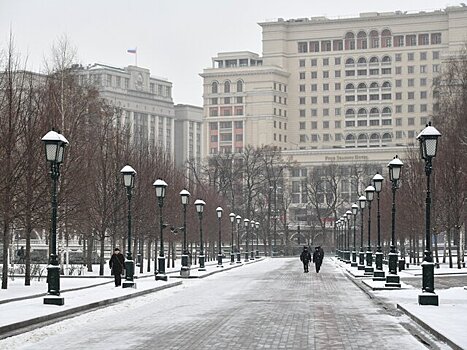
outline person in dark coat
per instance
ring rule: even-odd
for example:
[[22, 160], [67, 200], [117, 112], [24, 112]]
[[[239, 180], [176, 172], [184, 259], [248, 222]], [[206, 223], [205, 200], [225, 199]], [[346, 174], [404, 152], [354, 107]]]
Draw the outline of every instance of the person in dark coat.
[[324, 250], [319, 246], [317, 246], [316, 248], [315, 246], [315, 250], [313, 254], [313, 261], [315, 264], [315, 268], [317, 273], [319, 273], [322, 263], [324, 256]]
[[305, 246], [300, 256], [300, 260], [302, 261], [304, 269], [304, 273], [308, 273], [309, 272], [308, 270], [309, 264], [311, 260], [311, 255], [308, 249], [309, 248]]
[[124, 257], [122, 253], [121, 255], [119, 248], [115, 248], [113, 253], [109, 262], [110, 270], [111, 268], [111, 274], [114, 275], [115, 285], [117, 287], [121, 285], [121, 276], [125, 268], [124, 261]]

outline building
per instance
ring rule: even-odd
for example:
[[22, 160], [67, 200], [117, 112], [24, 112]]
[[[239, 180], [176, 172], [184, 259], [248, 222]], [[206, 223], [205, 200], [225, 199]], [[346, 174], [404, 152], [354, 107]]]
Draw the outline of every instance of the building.
[[135, 66], [128, 66], [123, 69], [101, 64], [94, 64], [86, 67], [74, 66], [74, 72], [78, 75], [80, 84], [92, 84], [97, 87], [102, 97], [115, 106], [121, 108], [121, 112], [116, 117], [116, 126], [127, 125], [136, 142], [145, 141], [152, 145], [161, 147], [173, 156], [175, 152], [175, 111], [172, 96], [172, 83], [166, 79], [152, 77], [148, 69]]
[[[370, 163], [375, 169], [385, 169], [388, 162], [397, 154], [403, 158], [405, 147], [415, 143], [417, 134], [429, 120], [436, 105], [432, 85], [441, 71], [443, 61], [463, 48], [467, 39], [467, 7], [462, 5], [429, 12], [410, 12], [361, 13], [358, 17], [335, 19], [324, 17], [311, 17], [285, 20], [281, 19], [261, 23], [263, 50], [262, 56], [247, 51], [220, 53], [212, 59], [212, 67], [203, 70], [205, 134], [204, 141], [206, 155], [240, 152], [248, 144], [258, 147], [265, 144], [276, 146], [297, 161], [304, 169], [321, 166], [330, 162], [346, 165], [357, 161]], [[300, 221], [293, 212], [300, 212], [307, 205], [303, 195], [303, 181], [290, 175], [288, 182], [296, 181], [297, 185], [291, 186], [293, 192], [293, 204], [289, 210], [290, 220]], [[357, 193], [349, 193], [349, 202], [356, 200]]]

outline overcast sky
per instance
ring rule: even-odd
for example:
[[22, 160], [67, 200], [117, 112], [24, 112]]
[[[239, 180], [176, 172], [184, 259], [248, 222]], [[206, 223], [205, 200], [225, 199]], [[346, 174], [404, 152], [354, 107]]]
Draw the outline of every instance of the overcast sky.
[[50, 54], [51, 47], [61, 37], [66, 36], [77, 51], [77, 61], [82, 64], [99, 63], [120, 67], [134, 64], [134, 57], [126, 50], [137, 47], [138, 66], [148, 68], [153, 76], [164, 77], [173, 83], [173, 95], [175, 103], [202, 105], [202, 79], [198, 74], [211, 65], [211, 59], [219, 52], [246, 50], [262, 54], [261, 29], [257, 23], [267, 20], [296, 18], [316, 16], [341, 17], [356, 16], [361, 12], [408, 11], [443, 9], [447, 6], [460, 4], [441, 0], [388, 0], [384, 1], [366, 0], [219, 0], [6, 0], [0, 0], [0, 50], [5, 48], [10, 28], [14, 36], [15, 46], [23, 58], [28, 58], [29, 69], [37, 71], [43, 70], [45, 60]]

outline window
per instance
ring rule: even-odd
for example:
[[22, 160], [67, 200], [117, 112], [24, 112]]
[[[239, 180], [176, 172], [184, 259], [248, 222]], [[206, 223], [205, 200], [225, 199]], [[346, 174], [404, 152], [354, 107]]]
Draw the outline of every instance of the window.
[[209, 123], [210, 130], [218, 130], [218, 126], [217, 122], [213, 122]]
[[402, 93], [401, 92], [397, 92], [396, 95], [396, 100], [402, 100]]
[[401, 75], [402, 73], [402, 67], [398, 66], [400, 67], [395, 67], [395, 74], [397, 75]]
[[413, 87], [414, 85], [414, 79], [412, 78], [410, 79], [408, 79], [407, 83], [408, 81], [408, 87]]
[[243, 122], [241, 121], [235, 121], [234, 124], [236, 129], [243, 129]]
[[311, 91], [317, 91], [317, 84], [311, 84]]
[[420, 81], [420, 86], [426, 86], [427, 84], [427, 79], [425, 78], [421, 78]]
[[328, 108], [324, 108], [323, 111], [323, 116], [329, 116], [329, 109]]
[[428, 117], [421, 117], [420, 120], [420, 125], [425, 126], [428, 122]]
[[415, 111], [415, 105], [411, 104], [409, 104], [408, 107], [408, 113], [414, 113]]
[[300, 59], [299, 62], [299, 67], [305, 67], [306, 61], [305, 59]]
[[420, 112], [427, 112], [427, 104], [421, 104], [420, 107]]
[[323, 85], [323, 91], [328, 91], [329, 89], [329, 85], [330, 84], [326, 83], [324, 84]]
[[305, 79], [305, 72], [299, 72], [299, 79], [301, 80]]
[[432, 33], [431, 36], [431, 44], [441, 44], [441, 33]]
[[408, 125], [411, 126], [415, 124], [414, 119], [415, 118], [411, 117], [409, 118], [408, 119]]
[[317, 66], [317, 59], [311, 59], [311, 66]]
[[306, 42], [298, 42], [298, 53], [307, 53], [308, 51], [308, 43]]
[[416, 46], [416, 35], [406, 35], [406, 46]]
[[367, 99], [367, 95], [358, 95], [357, 97], [357, 101], [366, 101]]
[[317, 123], [318, 122], [315, 121], [311, 122], [311, 129], [317, 129]]
[[316, 134], [311, 134], [311, 142], [318, 142], [318, 135]]
[[335, 108], [335, 116], [340, 116], [341, 114], [341, 108]]
[[299, 84], [299, 91], [301, 92], [305, 92], [305, 84], [301, 84], [300, 86]]
[[411, 53], [407, 53], [407, 57], [408, 61], [413, 61], [414, 59], [414, 54], [412, 51]]
[[320, 50], [319, 46], [319, 41], [310, 41], [309, 44], [309, 51], [312, 52], [319, 52]]
[[394, 82], [396, 83], [396, 87], [402, 87], [402, 80], [400, 79], [398, 79]]
[[355, 101], [355, 96], [353, 95], [349, 96], [346, 96], [346, 102], [350, 102]]
[[243, 141], [243, 135], [241, 134], [236, 134], [235, 137], [235, 141]]
[[243, 103], [243, 97], [241, 96], [237, 96], [236, 99], [236, 103]]
[[379, 100], [379, 94], [370, 94], [370, 101], [374, 101]]
[[305, 99], [306, 101], [305, 97], [300, 97], [299, 99], [299, 103], [300, 105], [304, 105], [306, 103]]
[[311, 115], [312, 117], [316, 117], [317, 115], [317, 109], [311, 109]]
[[329, 71], [323, 71], [323, 78], [329, 78]]
[[230, 82], [228, 81], [227, 80], [224, 84], [224, 93], [230, 93]]
[[420, 99], [426, 99], [427, 97], [427, 91], [420, 91]]
[[237, 92], [243, 92], [243, 83], [240, 79], [238, 82], [237, 80], [237, 86], [236, 88]]
[[384, 75], [391, 74], [391, 68], [382, 68], [381, 73], [382, 74]]
[[[333, 51], [342, 51], [343, 49], [343, 41], [341, 40], [333, 40]], [[339, 63], [340, 65], [340, 62]]]
[[367, 74], [367, 69], [358, 69], [357, 71], [357, 75], [360, 76], [366, 76]]
[[300, 122], [299, 125], [299, 129], [302, 130], [306, 129], [306, 122]]
[[335, 98], [335, 103], [341, 103], [341, 96], [340, 95], [336, 95]]
[[391, 93], [384, 93], [381, 95], [381, 99], [384, 100], [390, 100], [392, 97]]
[[413, 100], [414, 98], [414, 94], [416, 94], [412, 91], [410, 91], [409, 93], [408, 91], [407, 97], [409, 100]]
[[218, 142], [218, 135], [211, 135], [210, 137], [210, 141], [213, 142]]
[[305, 117], [306, 115], [306, 110], [304, 109], [300, 109], [299, 112], [299, 116], [301, 117]]
[[355, 121], [346, 121], [345, 124], [346, 127], [354, 127], [355, 125]]
[[404, 36], [402, 35], [398, 35], [400, 36], [394, 36], [394, 47], [403, 47], [404, 45]]
[[335, 60], [334, 64], [336, 65], [340, 65], [341, 63], [341, 58], [339, 57], [335, 57], [334, 62]]
[[311, 78], [313, 79], [317, 79], [317, 71], [312, 71], [311, 74]]
[[211, 85], [211, 92], [214, 93], [218, 93], [218, 84], [217, 82], [213, 82]]
[[407, 69], [407, 73], [410, 74], [414, 74], [415, 70], [415, 67], [413, 66], [408, 66]]
[[402, 126], [402, 119], [401, 118], [397, 118], [395, 119], [396, 123], [396, 126]]
[[439, 59], [440, 56], [439, 51], [434, 51], [433, 50], [432, 55], [433, 60], [435, 60]]
[[230, 101], [230, 97], [224, 97], [223, 101], [224, 99], [224, 104], [230, 104], [231, 100]]
[[336, 70], [334, 75], [335, 75], [336, 78], [340, 78], [341, 76], [341, 71], [340, 70]]
[[325, 142], [329, 142], [330, 140], [330, 134], [326, 134], [328, 133], [324, 134], [323, 135], [323, 141]]
[[420, 68], [420, 73], [427, 73], [427, 66], [425, 65], [421, 65]]
[[440, 68], [439, 64], [434, 64], [433, 67], [433, 72], [436, 73], [440, 71], [439, 66]]
[[396, 105], [396, 113], [398, 114], [402, 113], [402, 105]]
[[370, 120], [370, 124], [368, 125], [373, 126], [379, 126], [379, 120]]
[[357, 126], [362, 127], [366, 127], [367, 125], [367, 120], [360, 120], [357, 122]]
[[355, 71], [353, 70], [346, 70], [346, 77], [355, 76]]
[[398, 53], [396, 54], [395, 55], [395, 60], [396, 62], [400, 62], [402, 59], [401, 57], [403, 56], [399, 53]]
[[336, 91], [340, 91], [341, 89], [341, 83], [335, 83], [334, 91], [335, 90]]
[[311, 104], [317, 104], [317, 96], [312, 96], [311, 99]]
[[379, 69], [373, 69], [375, 68], [371, 69], [370, 68], [369, 73], [371, 75], [379, 75]]
[[[328, 66], [329, 64], [329, 58], [323, 58], [323, 66]], [[329, 49], [330, 47], [330, 42], [329, 44]], [[329, 51], [331, 50], [326, 50]]]
[[383, 119], [382, 121], [382, 125], [385, 126], [393, 125], [392, 124], [392, 120], [390, 119]]
[[300, 135], [299, 136], [299, 142], [303, 143], [306, 142], [306, 135], [302, 134]]

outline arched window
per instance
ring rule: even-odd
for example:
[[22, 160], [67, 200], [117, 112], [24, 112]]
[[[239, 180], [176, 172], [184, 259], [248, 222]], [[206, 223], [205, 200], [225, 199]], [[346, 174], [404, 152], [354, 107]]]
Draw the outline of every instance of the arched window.
[[218, 93], [218, 83], [216, 82], [212, 82], [211, 88], [211, 92], [214, 93]]
[[392, 35], [390, 30], [388, 29], [384, 29], [381, 34], [381, 46], [384, 48], [392, 47]]
[[345, 62], [346, 65], [354, 65], [355, 63], [355, 62], [353, 58], [348, 58]]
[[371, 107], [370, 114], [372, 116], [379, 116], [379, 109], [375, 107], [373, 107], [372, 109]]
[[370, 36], [370, 48], [379, 48], [379, 35], [378, 31], [374, 30], [373, 29], [370, 33], [369, 38]]
[[367, 110], [364, 108], [360, 108], [358, 111], [358, 117], [366, 117], [367, 115]]
[[346, 117], [354, 117], [355, 115], [355, 111], [352, 109], [347, 109], [345, 113]]
[[372, 82], [370, 85], [370, 89], [375, 89], [379, 88], [379, 86], [377, 82]]
[[237, 86], [236, 91], [239, 92], [243, 92], [243, 82], [240, 80], [237, 81]]
[[385, 88], [390, 89], [391, 87], [391, 83], [389, 81], [385, 81], [384, 83], [383, 81], [382, 88]]
[[367, 41], [367, 36], [366, 32], [362, 31], [360, 31], [357, 35], [357, 49], [366, 49], [368, 48]]
[[373, 64], [377, 64], [379, 63], [379, 59], [375, 56], [373, 56], [372, 58], [371, 56], [369, 63], [370, 61], [370, 65]]
[[352, 134], [348, 134], [346, 137], [346, 141], [353, 141], [355, 140], [355, 136]]
[[361, 65], [363, 65], [367, 63], [367, 62], [366, 58], [362, 57], [361, 56], [358, 60], [358, 64]]
[[392, 137], [390, 133], [384, 133], [382, 137], [382, 141], [385, 142], [390, 142], [392, 139]]
[[355, 37], [353, 33], [351, 32], [347, 32], [345, 36], [345, 50], [355, 50]]
[[372, 134], [371, 134], [370, 138], [370, 142], [375, 142], [379, 141], [380, 137], [379, 134], [375, 133], [374, 133]]
[[367, 87], [365, 83], [359, 83], [358, 86], [359, 91], [361, 89], [365, 89], [366, 91]]
[[391, 57], [386, 55], [386, 57], [385, 55], [382, 59], [382, 63], [385, 64], [390, 64], [391, 62]]
[[386, 115], [391, 115], [392, 111], [390, 107], [384, 107], [382, 110], [382, 114], [388, 116]]
[[359, 134], [358, 137], [358, 142], [365, 142], [369, 139], [368, 138], [367, 134], [361, 133], [363, 134]]
[[350, 83], [346, 85], [345, 89], [348, 90], [354, 90], [355, 88], [353, 84], [351, 83]]
[[225, 81], [224, 86], [224, 93], [230, 93], [230, 81]]

